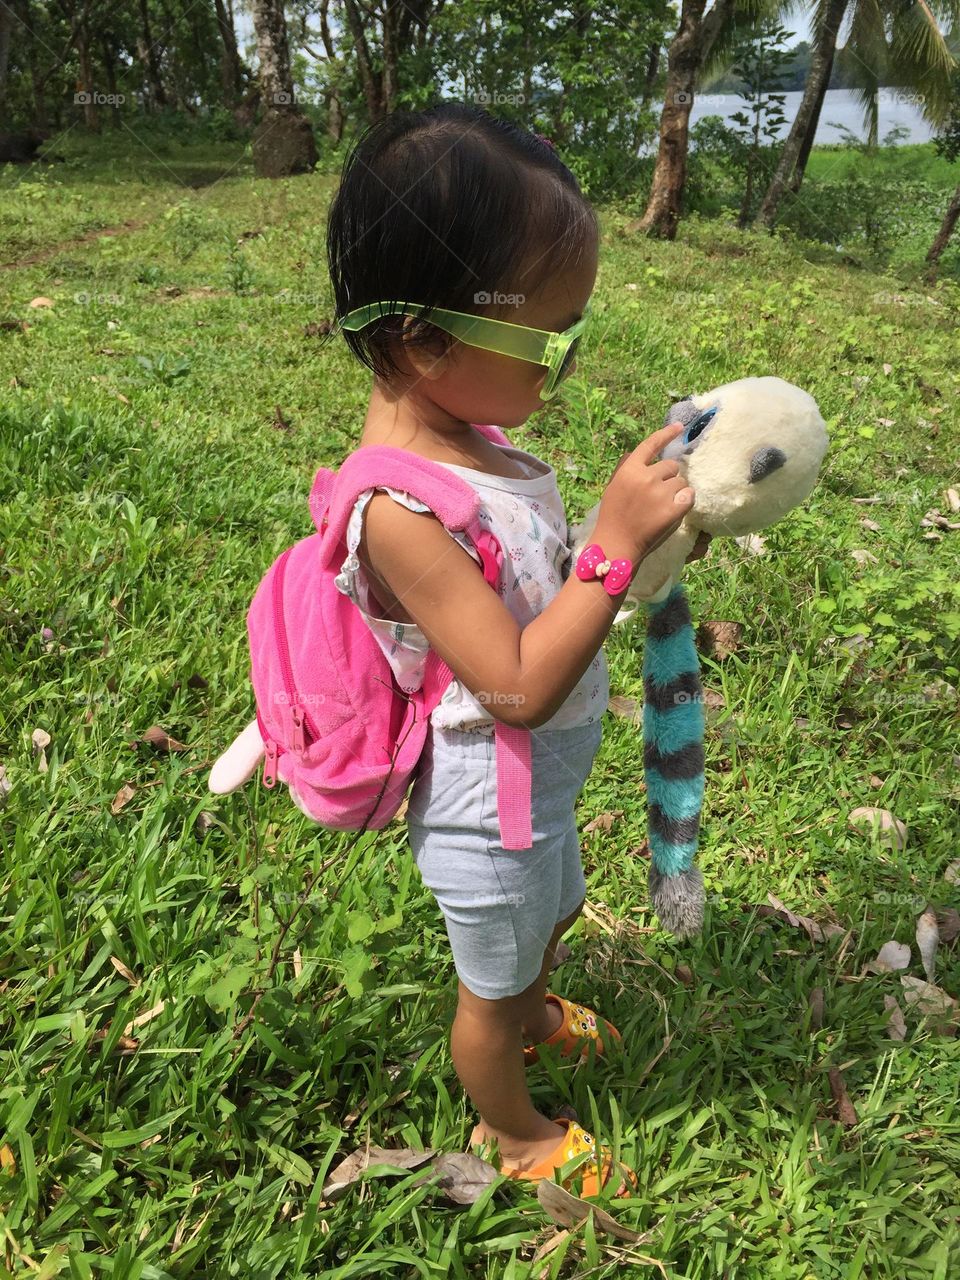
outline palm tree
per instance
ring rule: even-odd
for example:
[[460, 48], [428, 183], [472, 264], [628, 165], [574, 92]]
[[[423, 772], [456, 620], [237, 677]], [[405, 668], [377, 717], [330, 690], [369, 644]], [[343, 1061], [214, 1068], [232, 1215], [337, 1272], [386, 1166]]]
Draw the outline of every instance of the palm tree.
[[858, 90], [870, 144], [876, 145], [878, 129], [879, 86], [883, 81], [914, 92], [923, 115], [933, 124], [942, 123], [950, 109], [951, 77], [956, 63], [939, 28], [939, 21], [960, 22], [960, 0], [816, 0], [813, 23], [814, 37], [811, 65], [798, 112], [786, 141], [775, 172], [757, 214], [755, 225], [773, 227], [785, 190], [798, 191], [829, 78], [841, 26], [847, 16], [850, 20], [847, 48], [854, 56], [859, 73]]

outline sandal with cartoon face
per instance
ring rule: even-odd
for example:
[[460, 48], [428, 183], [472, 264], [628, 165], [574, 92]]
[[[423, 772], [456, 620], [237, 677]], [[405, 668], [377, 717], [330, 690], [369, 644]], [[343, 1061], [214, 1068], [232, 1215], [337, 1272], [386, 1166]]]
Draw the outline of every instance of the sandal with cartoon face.
[[[638, 1186], [637, 1175], [621, 1162], [617, 1162], [620, 1176], [618, 1189], [613, 1193], [613, 1158], [609, 1148], [601, 1147], [598, 1160], [595, 1138], [577, 1122], [566, 1116], [558, 1115], [552, 1121], [564, 1127], [566, 1132], [553, 1152], [530, 1169], [519, 1170], [500, 1164], [499, 1173], [512, 1180], [536, 1182], [546, 1179], [556, 1181], [555, 1174], [570, 1161], [583, 1156], [593, 1157], [581, 1161], [577, 1168], [562, 1179], [561, 1186], [581, 1198], [613, 1194], [614, 1198], [628, 1197], [636, 1193]], [[483, 1144], [475, 1149], [487, 1153], [496, 1149]]]
[[[560, 1046], [560, 1056], [565, 1058], [579, 1052], [581, 1059], [588, 1057], [590, 1041], [595, 1044], [597, 1056], [604, 1056], [605, 1052], [598, 1024], [602, 1023], [607, 1038], [616, 1045], [621, 1044], [621, 1036], [613, 1024], [597, 1015], [594, 1010], [551, 993], [546, 993], [546, 1003], [554, 1003], [560, 1007], [562, 1018], [560, 1025], [547, 1039], [537, 1043], [543, 1045]], [[530, 1045], [523, 1048], [525, 1065], [529, 1066], [537, 1062], [539, 1057], [536, 1045]]]

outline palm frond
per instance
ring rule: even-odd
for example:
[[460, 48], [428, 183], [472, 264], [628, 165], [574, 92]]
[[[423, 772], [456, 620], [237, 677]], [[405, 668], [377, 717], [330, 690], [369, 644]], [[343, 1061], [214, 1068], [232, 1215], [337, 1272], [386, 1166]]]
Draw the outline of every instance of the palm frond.
[[952, 74], [957, 65], [938, 26], [937, 21], [926, 0], [913, 0], [907, 6], [899, 6], [893, 11], [889, 45], [889, 68], [898, 86], [915, 90], [918, 96], [918, 105], [924, 117], [934, 125], [942, 124], [950, 110]]

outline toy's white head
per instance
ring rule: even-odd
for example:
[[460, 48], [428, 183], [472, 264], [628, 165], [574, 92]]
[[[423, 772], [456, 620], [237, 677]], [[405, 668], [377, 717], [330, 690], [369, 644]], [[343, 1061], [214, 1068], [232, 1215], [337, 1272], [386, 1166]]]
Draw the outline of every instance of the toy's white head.
[[696, 494], [695, 506], [686, 519], [691, 525], [715, 536], [737, 537], [769, 527], [804, 500], [813, 489], [829, 440], [814, 397], [804, 390], [775, 376], [743, 378], [671, 405], [664, 425], [681, 420], [687, 429], [664, 449], [660, 457], [676, 460]]

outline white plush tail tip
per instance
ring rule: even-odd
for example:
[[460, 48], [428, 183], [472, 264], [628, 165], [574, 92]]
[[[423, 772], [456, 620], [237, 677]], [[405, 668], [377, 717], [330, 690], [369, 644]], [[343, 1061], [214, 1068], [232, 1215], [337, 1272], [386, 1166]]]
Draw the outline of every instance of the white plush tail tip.
[[264, 745], [257, 721], [255, 718], [235, 739], [225, 752], [221, 754], [212, 766], [208, 782], [209, 791], [216, 794], [225, 794], [236, 790], [250, 779], [264, 755]]

